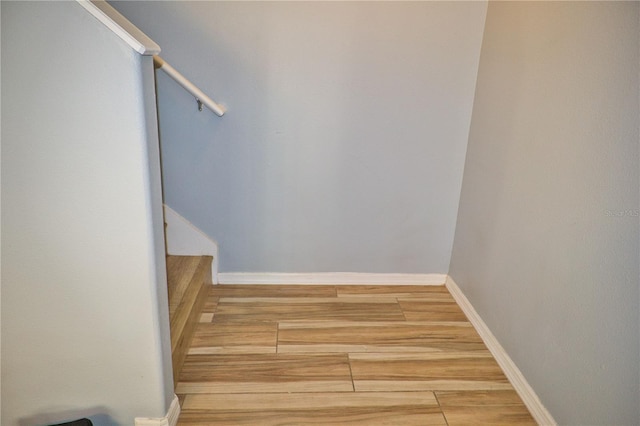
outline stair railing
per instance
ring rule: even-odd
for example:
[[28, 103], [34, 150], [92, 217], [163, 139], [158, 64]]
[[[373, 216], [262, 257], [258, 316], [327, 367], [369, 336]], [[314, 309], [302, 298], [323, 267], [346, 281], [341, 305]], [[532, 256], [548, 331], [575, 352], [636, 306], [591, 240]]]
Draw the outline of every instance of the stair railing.
[[172, 78], [186, 90], [195, 97], [197, 102], [199, 111], [202, 111], [204, 105], [218, 116], [223, 116], [226, 111], [225, 107], [215, 102], [201, 90], [174, 68], [160, 57], [157, 55], [153, 55], [154, 64], [157, 69], [161, 69]]

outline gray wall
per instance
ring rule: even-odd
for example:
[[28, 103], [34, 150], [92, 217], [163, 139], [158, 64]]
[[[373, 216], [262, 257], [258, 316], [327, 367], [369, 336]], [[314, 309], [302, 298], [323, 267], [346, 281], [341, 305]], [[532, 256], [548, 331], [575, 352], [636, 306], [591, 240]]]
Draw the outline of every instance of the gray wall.
[[2, 287], [2, 381], [2, 426], [49, 424], [89, 415], [96, 425], [132, 425], [135, 417], [163, 417], [173, 396], [164, 265], [156, 124], [154, 115], [153, 70], [151, 57], [141, 57], [75, 2], [1, 2], [2, 15]]
[[221, 120], [209, 112], [197, 113], [194, 99], [161, 72], [158, 76], [159, 106], [165, 201], [220, 244], [220, 270], [247, 272], [367, 272], [446, 273], [450, 259], [486, 5], [479, 2], [114, 2], [110, 3], [163, 47], [163, 57], [209, 94], [227, 104], [230, 112]]
[[639, 328], [639, 112], [639, 4], [635, 2], [534, 2], [492, 2], [488, 8], [461, 199], [450, 273], [560, 424], [640, 425]]

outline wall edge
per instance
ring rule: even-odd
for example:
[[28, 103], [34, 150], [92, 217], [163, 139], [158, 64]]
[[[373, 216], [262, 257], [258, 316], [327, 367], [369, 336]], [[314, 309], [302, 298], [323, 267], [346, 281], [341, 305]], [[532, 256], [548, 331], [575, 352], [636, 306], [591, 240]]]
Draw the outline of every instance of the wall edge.
[[538, 424], [543, 425], [556, 426], [557, 424], [549, 412], [544, 406], [537, 395], [515, 363], [500, 344], [487, 325], [482, 319], [451, 276], [447, 275], [445, 285], [478, 333], [489, 350], [492, 354], [512, 385], [527, 407]]

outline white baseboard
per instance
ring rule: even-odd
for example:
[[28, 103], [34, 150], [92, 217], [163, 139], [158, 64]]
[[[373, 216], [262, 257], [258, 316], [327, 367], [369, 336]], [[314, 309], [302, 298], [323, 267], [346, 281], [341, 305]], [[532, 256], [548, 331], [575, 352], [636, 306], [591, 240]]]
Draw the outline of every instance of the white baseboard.
[[134, 426], [175, 426], [177, 425], [180, 412], [179, 398], [175, 394], [166, 416], [161, 418], [135, 418]]
[[516, 365], [503, 348], [468, 300], [465, 296], [462, 291], [451, 277], [447, 275], [446, 282], [447, 288], [470, 321], [504, 372], [506, 376], [527, 407], [538, 424], [546, 426], [555, 426], [557, 424], [551, 415], [542, 403], [535, 392]]
[[164, 206], [164, 220], [167, 225], [165, 231], [167, 253], [174, 255], [204, 255], [213, 256], [212, 269], [212, 281], [215, 285], [218, 281], [218, 247], [217, 242], [213, 240], [198, 228], [178, 213], [165, 204]]
[[444, 285], [446, 278], [446, 274], [412, 274], [382, 273], [235, 273], [218, 273], [218, 284], [295, 284], [318, 285], [324, 284], [331, 285], [341, 284], [352, 285]]

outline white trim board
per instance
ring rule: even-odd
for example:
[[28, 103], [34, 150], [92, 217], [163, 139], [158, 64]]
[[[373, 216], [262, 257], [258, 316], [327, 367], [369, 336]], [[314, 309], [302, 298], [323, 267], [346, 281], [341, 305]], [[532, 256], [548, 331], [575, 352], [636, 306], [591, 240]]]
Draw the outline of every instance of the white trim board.
[[451, 277], [447, 276], [445, 285], [476, 330], [489, 350], [492, 354], [510, 382], [529, 410], [537, 423], [540, 425], [556, 426], [557, 424], [551, 415], [542, 403], [535, 392], [521, 372], [473, 307], [462, 291]]
[[216, 284], [218, 281], [218, 244], [185, 218], [165, 204], [164, 207], [164, 220], [167, 225], [165, 229], [166, 247], [167, 253], [173, 255], [183, 255], [187, 256], [202, 255], [213, 256], [212, 269], [212, 283]]
[[134, 426], [175, 426], [177, 425], [180, 412], [180, 407], [178, 398], [175, 394], [166, 416], [161, 418], [143, 418], [141, 417], [135, 418]]
[[412, 274], [390, 273], [244, 273], [233, 272], [229, 273], [218, 273], [218, 284], [296, 284], [315, 285], [330, 284], [361, 285], [444, 285], [446, 278], [446, 274]]
[[154, 55], [160, 53], [161, 49], [155, 42], [135, 26], [104, 0], [76, 0], [78, 3], [126, 43], [137, 52], [143, 55]]

